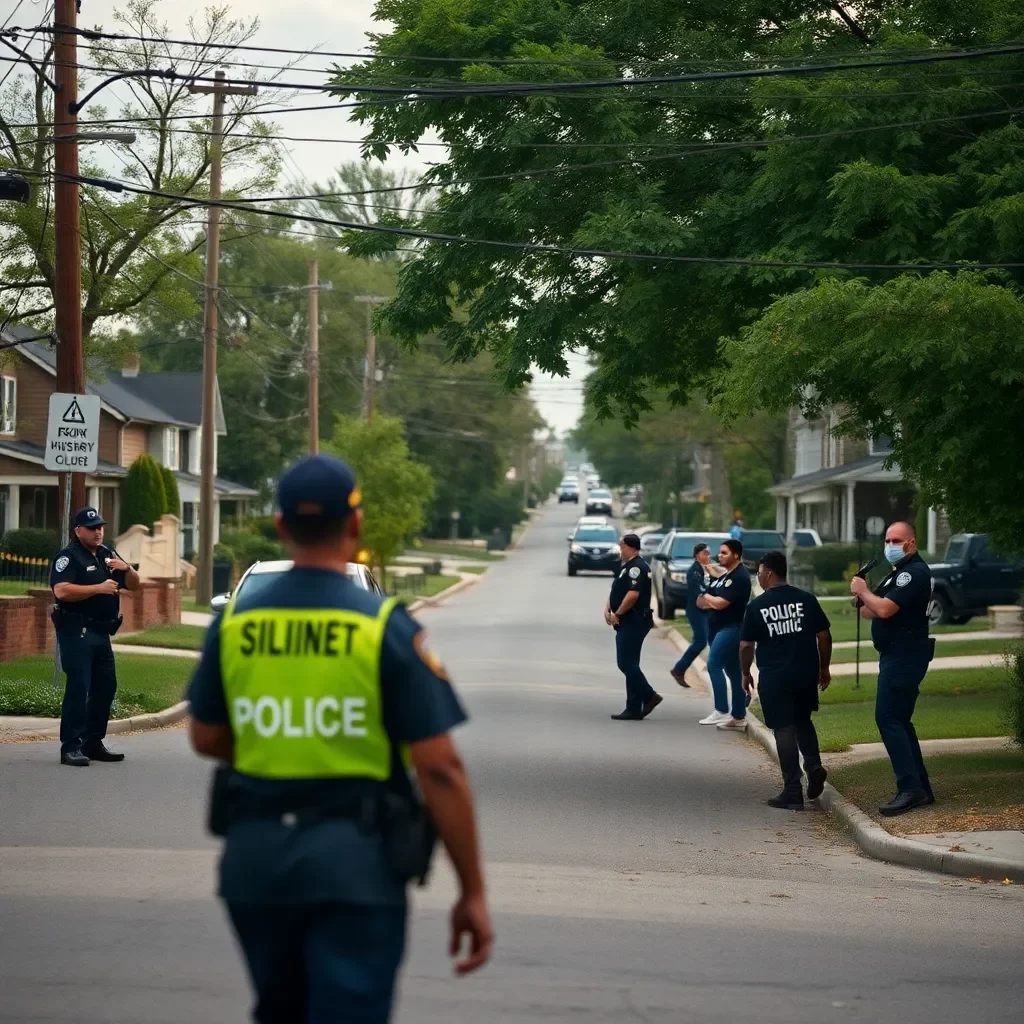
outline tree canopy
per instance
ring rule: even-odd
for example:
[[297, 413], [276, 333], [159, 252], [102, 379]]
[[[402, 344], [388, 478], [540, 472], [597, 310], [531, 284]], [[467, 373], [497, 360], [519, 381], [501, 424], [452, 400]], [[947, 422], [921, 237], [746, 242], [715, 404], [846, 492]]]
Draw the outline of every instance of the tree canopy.
[[[593, 410], [632, 422], [659, 393], [680, 404], [707, 387], [722, 394], [723, 408], [781, 407], [755, 380], [763, 365], [793, 403], [812, 393], [844, 396], [849, 428], [872, 431], [893, 423], [899, 403], [882, 406], [878, 367], [861, 358], [837, 366], [823, 347], [852, 353], [869, 328], [866, 319], [843, 320], [852, 303], [889, 319], [873, 335], [887, 339], [886, 356], [920, 372], [891, 371], [929, 409], [944, 402], [945, 374], [921, 368], [922, 331], [895, 329], [915, 317], [937, 329], [926, 347], [971, 336], [967, 351], [983, 350], [992, 322], [1011, 330], [1022, 279], [1019, 267], [970, 283], [971, 269], [929, 282], [929, 270], [906, 272], [901, 264], [1023, 263], [1024, 59], [1018, 54], [936, 63], [906, 63], [919, 56], [1018, 40], [1024, 33], [1024, 8], [1004, 0], [868, 0], [859, 4], [790, 0], [768, 10], [757, 0], [707, 6], [656, 0], [380, 0], [375, 13], [390, 26], [372, 38], [376, 52], [403, 59], [364, 62], [337, 74], [336, 82], [356, 96], [360, 85], [415, 81], [423, 86], [511, 86], [518, 82], [583, 82], [709, 70], [887, 60], [905, 63], [878, 69], [536, 93], [434, 98], [361, 107], [353, 114], [369, 127], [368, 151], [378, 156], [434, 133], [451, 147], [449, 157], [426, 174], [436, 197], [429, 211], [409, 221], [426, 230], [513, 246], [428, 241], [399, 271], [397, 296], [379, 317], [400, 339], [435, 331], [457, 359], [489, 349], [508, 386], [527, 380], [533, 366], [564, 374], [567, 350], [589, 350], [598, 362], [588, 387]], [[982, 501], [959, 501], [949, 476], [968, 447], [948, 434], [952, 419], [908, 415], [895, 436], [895, 458], [926, 494], [945, 501], [955, 524], [1006, 533], [1007, 520]], [[979, 401], [969, 424], [972, 435], [1000, 437], [1019, 409], [1020, 391], [1007, 362], [1013, 346], [1002, 349], [992, 370], [1009, 405]], [[531, 243], [692, 259], [684, 264], [516, 250]], [[996, 466], [992, 494], [1020, 494], [1017, 472]], [[978, 326], [951, 313], [945, 295], [970, 295]], [[1024, 529], [1019, 501], [1009, 513], [1019, 537]], [[944, 349], [936, 364], [950, 370], [959, 356]], [[458, 57], [463, 63], [429, 63], [427, 57]], [[805, 357], [821, 345], [822, 364]], [[827, 266], [771, 266], [764, 261]]]

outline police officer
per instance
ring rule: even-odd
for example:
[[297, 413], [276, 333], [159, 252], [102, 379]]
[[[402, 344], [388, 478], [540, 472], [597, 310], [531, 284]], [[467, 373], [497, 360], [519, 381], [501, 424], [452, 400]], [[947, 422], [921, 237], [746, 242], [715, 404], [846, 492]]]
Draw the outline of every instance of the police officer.
[[649, 684], [640, 666], [640, 659], [643, 642], [653, 626], [653, 615], [651, 609], [651, 571], [649, 565], [640, 556], [641, 541], [637, 535], [631, 533], [623, 536], [620, 541], [621, 568], [613, 581], [604, 615], [606, 623], [615, 629], [617, 665], [626, 679], [626, 707], [622, 712], [609, 716], [614, 720], [641, 720], [651, 713], [663, 699]]
[[225, 840], [218, 887], [247, 961], [256, 1000], [253, 1019], [264, 1024], [387, 1022], [405, 941], [407, 882], [426, 871], [422, 847], [424, 812], [405, 767], [411, 762], [431, 821], [451, 857], [462, 890], [451, 916], [451, 956], [459, 955], [468, 936], [469, 948], [455, 971], [466, 974], [488, 961], [492, 943], [470, 788], [448, 731], [466, 719], [439, 660], [427, 649], [422, 629], [401, 605], [357, 588], [345, 574], [359, 547], [362, 515], [353, 472], [340, 460], [321, 455], [304, 459], [286, 471], [279, 482], [277, 524], [295, 566], [250, 596], [242, 593], [211, 626], [201, 660], [190, 685], [192, 746], [198, 753], [222, 760], [211, 817]]
[[681, 687], [688, 688], [689, 684], [685, 678], [685, 673], [700, 654], [708, 643], [708, 612], [697, 606], [697, 599], [706, 592], [711, 581], [710, 571], [711, 559], [710, 551], [706, 543], [697, 543], [693, 549], [693, 561], [687, 571], [686, 606], [685, 614], [691, 629], [692, 642], [670, 671], [671, 675]]
[[932, 589], [932, 576], [928, 566], [917, 552], [916, 533], [912, 524], [897, 521], [889, 526], [885, 535], [885, 557], [893, 570], [874, 593], [863, 578], [856, 576], [851, 579], [851, 591], [861, 604], [860, 615], [872, 620], [872, 641], [880, 657], [875, 710], [876, 723], [895, 773], [898, 791], [892, 800], [878, 809], [883, 816], [899, 815], [921, 805], [935, 803], [912, 718], [920, 687], [934, 653], [934, 640], [928, 637], [927, 611]]
[[752, 668], [755, 652], [759, 673], [757, 688], [766, 726], [774, 731], [784, 787], [779, 795], [766, 801], [770, 807], [801, 811], [804, 805], [800, 760], [801, 754], [808, 780], [807, 797], [814, 800], [822, 794], [828, 772], [822, 767], [818, 738], [810, 715], [818, 709], [818, 689], [825, 690], [831, 682], [830, 663], [832, 648], [831, 626], [815, 595], [787, 583], [787, 558], [781, 551], [772, 551], [760, 558], [757, 579], [764, 592], [748, 604], [741, 633], [740, 654], [744, 691], [751, 696], [753, 688]]
[[66, 676], [60, 728], [61, 764], [72, 766], [88, 766], [91, 761], [120, 762], [125, 755], [108, 750], [103, 742], [117, 685], [115, 665], [110, 638], [121, 625], [118, 591], [122, 588], [134, 591], [139, 587], [139, 574], [103, 543], [105, 521], [92, 506], [75, 513], [72, 542], [59, 552], [51, 565], [50, 584], [56, 603], [53, 615], [62, 666]]

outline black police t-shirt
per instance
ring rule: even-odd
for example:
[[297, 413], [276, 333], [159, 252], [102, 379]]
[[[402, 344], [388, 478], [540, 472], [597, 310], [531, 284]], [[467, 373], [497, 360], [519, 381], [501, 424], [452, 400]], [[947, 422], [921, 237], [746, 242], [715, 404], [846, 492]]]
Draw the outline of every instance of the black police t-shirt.
[[[59, 583], [68, 583], [84, 586], [92, 586], [112, 577], [123, 588], [126, 582], [125, 571], [111, 571], [105, 561], [116, 556], [110, 547], [101, 544], [94, 554], [76, 538], [56, 555], [51, 566], [49, 584], [51, 589]], [[117, 594], [98, 594], [79, 601], [68, 601], [58, 602], [64, 610], [104, 622], [116, 619], [119, 614], [119, 598]]]
[[703, 612], [696, 605], [697, 598], [707, 591], [711, 578], [705, 566], [695, 559], [687, 572], [687, 614]]
[[787, 584], [780, 584], [766, 591], [747, 606], [740, 640], [756, 643], [756, 659], [761, 683], [788, 682], [799, 683], [809, 681], [817, 684], [819, 664], [816, 634], [830, 629], [830, 623], [814, 594]]
[[620, 624], [628, 626], [643, 624], [651, 620], [651, 567], [639, 555], [623, 564], [612, 583], [609, 600], [612, 612], [616, 612], [627, 594], [633, 590], [639, 594], [636, 602], [620, 619]]
[[894, 644], [909, 641], [922, 641], [928, 638], [928, 606], [932, 592], [932, 574], [926, 562], [916, 552], [897, 564], [874, 592], [877, 596], [888, 598], [899, 606], [899, 610], [888, 619], [871, 619], [872, 639], [875, 648], [880, 652]]
[[712, 609], [709, 618], [710, 632], [714, 634], [725, 628], [742, 624], [751, 591], [751, 580], [748, 570], [741, 564], [734, 569], [722, 576], [709, 581], [707, 592], [710, 597], [723, 598], [730, 603], [722, 610]]

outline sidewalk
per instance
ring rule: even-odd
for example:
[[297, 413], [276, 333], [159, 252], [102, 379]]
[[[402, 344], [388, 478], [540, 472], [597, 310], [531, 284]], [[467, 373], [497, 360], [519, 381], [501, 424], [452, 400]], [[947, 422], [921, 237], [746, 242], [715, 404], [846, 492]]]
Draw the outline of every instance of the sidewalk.
[[[928, 671], [932, 672], [941, 670], [998, 667], [1005, 665], [1005, 658], [1001, 653], [990, 655], [968, 655], [945, 657], [938, 656], [929, 663]], [[857, 670], [856, 662], [846, 662], [831, 665], [830, 669], [832, 677], [855, 675]], [[860, 666], [861, 674], [877, 674], [879, 669], [879, 661], [861, 661]], [[756, 665], [754, 673], [756, 679]]]
[[[986, 631], [963, 631], [935, 634], [930, 637], [938, 643], [957, 641], [982, 640], [1004, 640], [1009, 641], [1021, 638], [1013, 634], [984, 630]], [[833, 650], [848, 649], [854, 649], [858, 646], [856, 640], [833, 643]], [[861, 647], [873, 650], [872, 642], [869, 637], [861, 640]]]

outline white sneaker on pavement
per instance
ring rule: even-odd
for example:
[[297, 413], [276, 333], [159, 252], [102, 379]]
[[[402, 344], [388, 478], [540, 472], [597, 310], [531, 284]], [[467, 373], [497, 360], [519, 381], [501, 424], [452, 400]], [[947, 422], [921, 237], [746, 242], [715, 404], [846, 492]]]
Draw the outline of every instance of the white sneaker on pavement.
[[745, 732], [748, 724], [746, 719], [735, 719], [730, 716], [726, 716], [725, 720], [718, 722], [717, 727], [719, 730]]
[[700, 720], [698, 724], [705, 725], [717, 725], [726, 721], [731, 720], [730, 714], [726, 712], [721, 712], [717, 710], [713, 710], [708, 716]]

